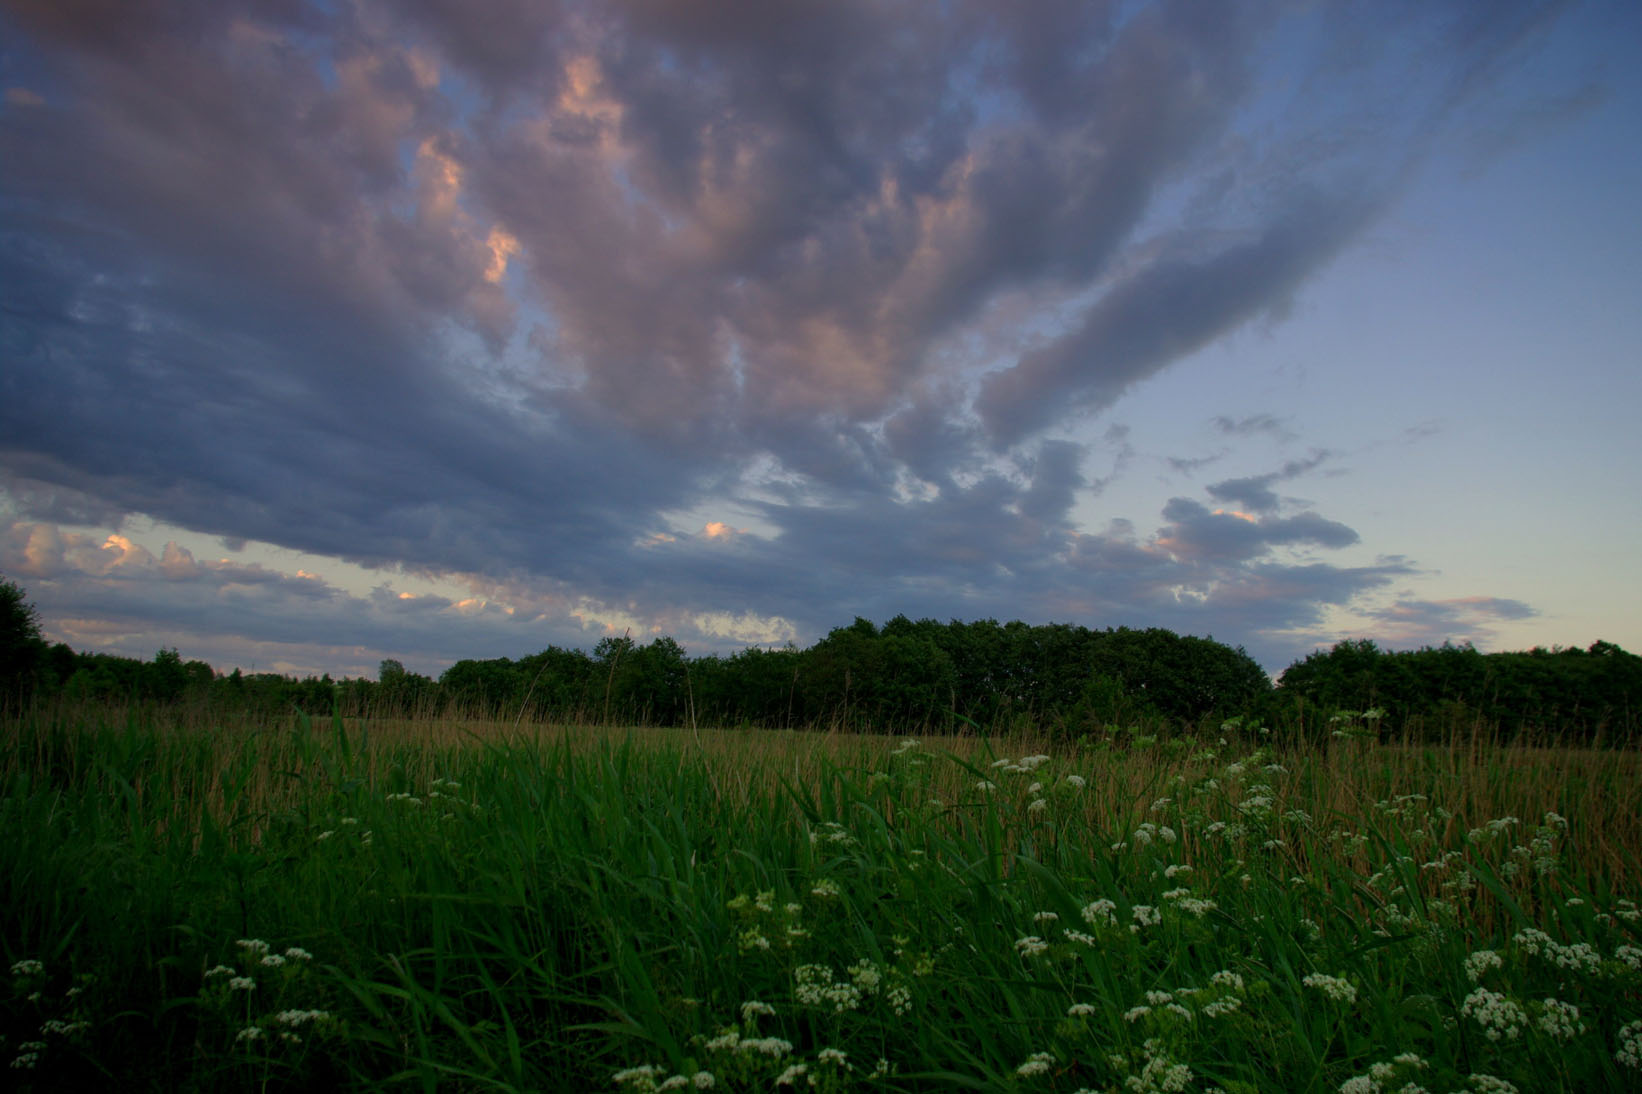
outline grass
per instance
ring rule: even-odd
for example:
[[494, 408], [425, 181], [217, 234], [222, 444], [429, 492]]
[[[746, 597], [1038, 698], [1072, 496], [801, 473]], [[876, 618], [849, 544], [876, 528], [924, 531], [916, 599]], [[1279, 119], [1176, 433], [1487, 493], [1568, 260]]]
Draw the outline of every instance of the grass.
[[138, 711], [50, 711], [10, 721], [0, 762], [0, 942], [10, 978], [0, 997], [0, 1073], [14, 1086], [188, 1090], [400, 1087], [427, 1090], [863, 1089], [1345, 1091], [1642, 1089], [1642, 870], [1636, 753], [1506, 749], [1479, 739], [1428, 748], [1343, 738], [1327, 750], [1283, 752], [1239, 724], [1192, 739], [1116, 731], [1069, 748], [1028, 739], [923, 741], [781, 732], [609, 730], [440, 721], [216, 725], [156, 721]]

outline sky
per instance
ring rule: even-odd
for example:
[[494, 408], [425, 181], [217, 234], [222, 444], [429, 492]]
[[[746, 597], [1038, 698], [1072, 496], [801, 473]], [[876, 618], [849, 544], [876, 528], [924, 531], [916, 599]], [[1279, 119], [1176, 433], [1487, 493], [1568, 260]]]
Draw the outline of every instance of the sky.
[[371, 677], [384, 657], [434, 676], [455, 661], [670, 634], [693, 655], [814, 641], [861, 615], [1165, 628], [1242, 646], [1272, 672], [1345, 638], [1398, 649], [1465, 641], [1487, 651], [1610, 641], [1642, 652], [1642, 429], [1642, 5], [1608, 2], [1075, 2], [740, 0], [0, 0], [0, 576], [24, 587], [50, 641], [146, 659], [163, 647], [226, 669]]

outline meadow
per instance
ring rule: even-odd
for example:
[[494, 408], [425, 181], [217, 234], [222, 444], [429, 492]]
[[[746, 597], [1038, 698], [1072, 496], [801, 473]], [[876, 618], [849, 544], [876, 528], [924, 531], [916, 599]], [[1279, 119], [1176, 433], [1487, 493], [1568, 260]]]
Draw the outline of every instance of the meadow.
[[0, 1079], [11, 1089], [807, 1090], [1519, 1092], [1642, 1089], [1642, 758], [1634, 751], [1512, 748], [1474, 733], [1437, 745], [1384, 741], [1371, 722], [1346, 718], [1324, 747], [1292, 748], [1239, 719], [1183, 736], [1116, 728], [1079, 741], [547, 726], [441, 719], [208, 721], [132, 709], [50, 708], [8, 720], [0, 763], [0, 937], [8, 982], [0, 991]]

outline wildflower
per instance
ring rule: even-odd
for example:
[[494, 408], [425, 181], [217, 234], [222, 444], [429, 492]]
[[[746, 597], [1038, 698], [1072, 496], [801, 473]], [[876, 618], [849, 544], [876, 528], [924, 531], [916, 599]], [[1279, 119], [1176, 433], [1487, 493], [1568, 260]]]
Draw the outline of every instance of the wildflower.
[[1479, 950], [1469, 955], [1465, 961], [1465, 971], [1468, 978], [1472, 983], [1477, 983], [1488, 970], [1503, 967], [1503, 961], [1496, 951], [1486, 950]]
[[985, 792], [993, 792], [996, 788], [996, 784], [987, 780], [982, 780], [977, 782], [975, 787], [978, 791]]
[[655, 1079], [662, 1070], [651, 1064], [645, 1064], [618, 1071], [612, 1075], [612, 1081], [619, 1086], [632, 1085], [642, 1090], [653, 1090], [655, 1085]]
[[838, 883], [831, 879], [820, 879], [812, 886], [811, 893], [818, 898], [827, 899], [833, 899], [841, 896], [841, 889]]
[[44, 1035], [56, 1035], [70, 1037], [90, 1029], [90, 1023], [86, 1021], [66, 1022], [59, 1019], [49, 1019], [40, 1026], [40, 1033]]
[[252, 978], [240, 976], [230, 979], [228, 987], [232, 990], [254, 991], [256, 988], [256, 983]]
[[791, 1086], [797, 1084], [797, 1080], [807, 1072], [807, 1066], [800, 1062], [789, 1065], [775, 1081], [774, 1086]]
[[272, 1020], [277, 1024], [293, 1027], [297, 1027], [307, 1024], [315, 1024], [327, 1022], [331, 1017], [330, 1012], [314, 1009], [305, 1010], [287, 1009], [276, 1014]]
[[1240, 974], [1226, 970], [1222, 970], [1213, 974], [1209, 980], [1212, 985], [1222, 987], [1228, 987], [1240, 992], [1244, 989], [1244, 981]]
[[237, 971], [226, 965], [219, 964], [208, 970], [203, 975], [205, 979], [210, 979], [221, 976], [231, 976]]
[[829, 1047], [820, 1050], [817, 1054], [817, 1063], [830, 1063], [840, 1067], [847, 1067], [847, 1055], [844, 1051]]
[[1642, 1019], [1631, 1022], [1621, 1028], [1618, 1034], [1619, 1046], [1615, 1053], [1615, 1060], [1622, 1065], [1635, 1069], [1642, 1069]]
[[1320, 973], [1314, 973], [1306, 976], [1302, 981], [1305, 986], [1316, 988], [1331, 999], [1348, 1003], [1354, 1003], [1356, 999], [1356, 989], [1350, 982], [1343, 978]]
[[261, 1027], [252, 1025], [241, 1029], [235, 1037], [236, 1043], [250, 1043], [261, 1039], [265, 1036], [265, 1032]]
[[267, 955], [270, 951], [268, 942], [258, 939], [241, 939], [236, 941], [236, 946], [255, 956]]
[[1186, 1090], [1193, 1073], [1188, 1065], [1173, 1061], [1165, 1054], [1158, 1050], [1158, 1042], [1153, 1039], [1146, 1042], [1145, 1047], [1148, 1053], [1148, 1060], [1140, 1074], [1125, 1078], [1125, 1086], [1139, 1094], [1157, 1091], [1172, 1094]]
[[698, 1071], [692, 1076], [691, 1083], [698, 1089], [709, 1089], [714, 1087], [716, 1083], [716, 1079], [712, 1072], [708, 1071]]
[[1080, 789], [1086, 786], [1086, 781], [1083, 777], [1073, 774], [1064, 777], [1063, 782], [1075, 789]]
[[281, 955], [269, 953], [261, 958], [260, 964], [267, 967], [282, 967], [286, 962], [285, 958]]
[[1541, 1030], [1557, 1040], [1568, 1041], [1584, 1031], [1584, 1025], [1579, 1019], [1579, 1009], [1575, 1005], [1561, 1002], [1554, 998], [1546, 998], [1543, 1002], [1543, 1007], [1538, 1023]]
[[1493, 1041], [1514, 1040], [1528, 1023], [1527, 1015], [1521, 1007], [1501, 994], [1478, 988], [1468, 995], [1462, 1004], [1461, 1012], [1463, 1016], [1474, 1018], [1483, 1029], [1486, 1037]]
[[30, 1070], [35, 1068], [38, 1062], [39, 1056], [37, 1051], [22, 1052], [10, 1062], [11, 1069], [23, 1070]]
[[1117, 922], [1115, 914], [1116, 904], [1108, 899], [1102, 898], [1094, 901], [1084, 907], [1081, 911], [1082, 918], [1092, 926], [1115, 926]]
[[1034, 914], [1034, 921], [1042, 923], [1045, 922], [1054, 922], [1059, 919], [1059, 915], [1052, 911], [1041, 911]]
[[312, 957], [311, 953], [302, 948], [293, 946], [288, 948], [284, 951], [284, 957], [292, 960], [311, 961]]
[[39, 975], [43, 973], [44, 966], [41, 961], [34, 959], [23, 959], [13, 963], [10, 969], [12, 975], [20, 976]]
[[1018, 939], [1015, 943], [1016, 950], [1023, 956], [1032, 957], [1040, 955], [1049, 948], [1048, 943], [1038, 936], [1028, 936]]
[[1041, 813], [1047, 809], [1048, 803], [1045, 799], [1039, 798], [1035, 798], [1028, 804], [1028, 812], [1034, 814]]
[[1171, 880], [1188, 875], [1192, 872], [1192, 866], [1184, 864], [1171, 864], [1164, 869], [1164, 877]]
[[846, 970], [857, 988], [868, 994], [875, 993], [881, 984], [882, 974], [873, 962], [864, 959], [850, 966]]
[[758, 1016], [772, 1016], [776, 1013], [774, 1007], [760, 1001], [753, 1000], [743, 1003], [740, 1009], [743, 1023], [750, 1023]]
[[1039, 1052], [1031, 1055], [1028, 1060], [1017, 1068], [1017, 1074], [1023, 1077], [1029, 1077], [1048, 1073], [1054, 1060], [1052, 1054], [1044, 1052]]
[[1508, 1081], [1488, 1074], [1473, 1073], [1467, 1079], [1471, 1091], [1475, 1094], [1519, 1094], [1518, 1088]]
[[1133, 932], [1137, 932], [1144, 927], [1158, 925], [1161, 921], [1161, 915], [1155, 907], [1146, 905], [1133, 905], [1131, 912], [1134, 921], [1129, 928]]
[[1096, 1013], [1096, 1009], [1093, 1005], [1085, 1003], [1077, 1003], [1068, 1008], [1068, 1016], [1073, 1017], [1082, 1017], [1091, 1016]]

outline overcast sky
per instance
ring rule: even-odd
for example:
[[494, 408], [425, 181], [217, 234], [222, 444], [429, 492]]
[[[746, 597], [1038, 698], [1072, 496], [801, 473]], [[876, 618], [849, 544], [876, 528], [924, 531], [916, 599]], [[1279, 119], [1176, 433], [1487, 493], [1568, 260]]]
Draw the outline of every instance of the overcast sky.
[[52, 640], [149, 659], [162, 646], [228, 668], [370, 676], [385, 656], [435, 675], [455, 660], [669, 633], [694, 654], [815, 639], [860, 615], [1166, 627], [1242, 645], [1272, 670], [1347, 636], [1405, 648], [1451, 640], [1499, 650], [1608, 640], [1642, 652], [1642, 428], [1642, 4], [1613, 2], [948, 2], [627, 0], [0, 0], [0, 575], [24, 585]]

